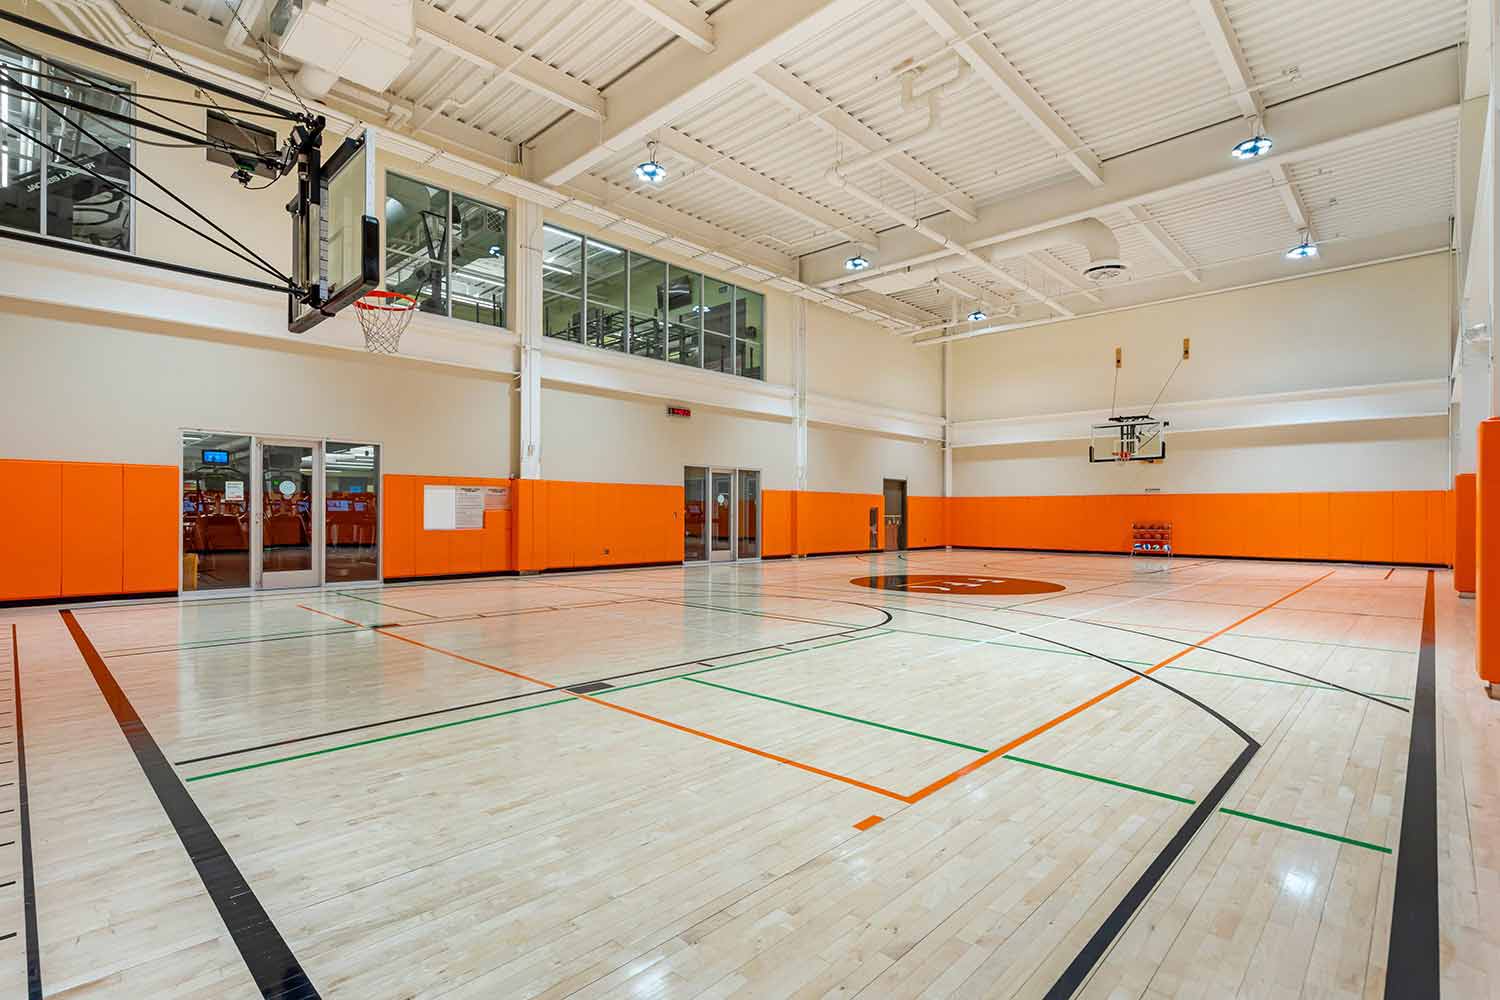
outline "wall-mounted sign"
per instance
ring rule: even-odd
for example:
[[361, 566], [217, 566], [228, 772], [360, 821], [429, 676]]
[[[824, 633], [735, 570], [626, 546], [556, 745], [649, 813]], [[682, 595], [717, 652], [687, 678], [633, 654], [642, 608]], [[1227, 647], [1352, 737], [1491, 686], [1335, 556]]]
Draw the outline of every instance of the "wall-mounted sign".
[[423, 485], [423, 530], [465, 530], [482, 529], [485, 504], [484, 488], [429, 485]]
[[485, 487], [484, 510], [511, 510], [510, 487]]
[[483, 487], [456, 487], [455, 502], [455, 529], [480, 529], [484, 528], [485, 491]]
[[676, 406], [667, 406], [666, 411], [668, 416], [677, 417], [691, 417], [691, 411], [689, 408]]
[[291, 498], [297, 491], [297, 485], [293, 480], [285, 479], [279, 482], [278, 490], [284, 497]]
[[229, 500], [244, 500], [245, 494], [245, 483], [242, 481], [225, 481], [224, 486], [224, 499]]

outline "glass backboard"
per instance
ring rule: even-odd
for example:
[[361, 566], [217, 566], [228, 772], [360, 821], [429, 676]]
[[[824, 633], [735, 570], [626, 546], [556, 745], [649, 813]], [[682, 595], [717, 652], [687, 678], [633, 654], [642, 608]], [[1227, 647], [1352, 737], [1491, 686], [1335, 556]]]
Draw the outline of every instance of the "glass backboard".
[[308, 290], [305, 295], [292, 297], [289, 315], [289, 329], [300, 334], [333, 315], [376, 286], [379, 281], [379, 225], [375, 207], [375, 148], [373, 132], [366, 131], [345, 140], [317, 171], [306, 169], [299, 174], [299, 196], [289, 208], [293, 217], [293, 279]]

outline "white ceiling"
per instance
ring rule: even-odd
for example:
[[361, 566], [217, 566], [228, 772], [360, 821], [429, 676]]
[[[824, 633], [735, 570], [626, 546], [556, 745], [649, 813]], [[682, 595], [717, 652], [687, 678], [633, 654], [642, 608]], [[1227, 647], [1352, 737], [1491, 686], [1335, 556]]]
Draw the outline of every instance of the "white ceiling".
[[[1065, 243], [1001, 262], [1005, 275], [953, 259], [955, 284], [1028, 322], [1056, 315], [1016, 281], [1080, 313], [1268, 277], [1292, 267], [1280, 257], [1306, 224], [1326, 250], [1316, 268], [1443, 246], [1454, 205], [1457, 114], [1460, 74], [1421, 61], [1456, 58], [1471, 20], [1463, 0], [791, 0], [439, 0], [428, 11], [464, 38], [485, 35], [504, 44], [508, 64], [493, 67], [419, 32], [411, 62], [382, 96], [401, 111], [394, 125], [428, 140], [519, 160], [530, 178], [692, 240], [841, 295], [860, 291], [839, 268], [852, 239], [869, 242], [878, 268], [889, 272], [942, 251], [828, 177], [834, 163], [922, 130], [926, 112], [901, 107], [899, 74], [919, 66], [918, 89], [973, 66], [960, 88], [940, 99], [941, 125], [886, 162], [848, 173], [855, 186], [973, 247], [1009, 232], [1092, 214], [1116, 232], [1128, 279], [1097, 287], [1082, 277], [1086, 255]], [[231, 25], [225, 0], [124, 0], [149, 23], [205, 48]], [[947, 321], [956, 298], [968, 313], [972, 301], [928, 282], [912, 289], [854, 295], [896, 329]], [[1260, 112], [1277, 145], [1273, 157], [1238, 166], [1227, 157], [1228, 145], [1249, 134], [1246, 115]], [[669, 178], [657, 188], [633, 177], [652, 139]], [[262, 33], [271, 0], [244, 0], [253, 33]], [[56, 11], [102, 0], [45, 0]]]

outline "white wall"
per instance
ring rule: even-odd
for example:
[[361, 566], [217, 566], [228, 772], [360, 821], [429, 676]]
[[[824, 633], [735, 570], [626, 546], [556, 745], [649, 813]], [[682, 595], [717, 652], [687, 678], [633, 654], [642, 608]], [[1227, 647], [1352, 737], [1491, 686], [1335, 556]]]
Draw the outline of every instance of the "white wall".
[[1365, 490], [1435, 490], [1448, 488], [1447, 443], [1448, 425], [1445, 416], [1169, 435], [1166, 459], [1153, 465], [1145, 462], [1088, 464], [1085, 441], [1048, 442], [1022, 445], [957, 449], [954, 463], [955, 493], [962, 496], [1111, 494], [1141, 492], [1151, 487], [1166, 492], [1308, 492]]
[[881, 436], [815, 424], [808, 431], [809, 470], [808, 489], [817, 491], [881, 493], [884, 478], [907, 480], [908, 496], [942, 496], [942, 447], [936, 442]]
[[761, 470], [765, 489], [790, 489], [794, 484], [793, 424], [788, 420], [756, 417], [693, 405], [691, 418], [667, 417], [665, 401], [545, 386], [542, 391], [542, 473], [544, 479], [595, 482], [682, 484], [685, 465], [712, 465]]
[[263, 342], [254, 337], [202, 336], [145, 325], [104, 325], [0, 301], [0, 395], [5, 415], [0, 457], [176, 465], [180, 456], [180, 429], [195, 428], [382, 443], [384, 472], [507, 477], [511, 472], [514, 417], [509, 376], [374, 357], [359, 352]]
[[809, 304], [807, 308], [808, 392], [933, 415], [942, 415], [942, 380], [940, 351], [916, 348], [909, 340], [868, 322], [828, 308]]
[[1200, 400], [1306, 389], [1361, 385], [1444, 377], [1448, 374], [1450, 267], [1448, 256], [1439, 254], [1409, 260], [963, 341], [954, 344], [953, 420], [967, 420], [1110, 408], [1115, 347], [1124, 347], [1124, 365], [1119, 378], [1119, 404], [1124, 413], [1150, 403], [1180, 356], [1182, 338], [1192, 338], [1192, 357], [1176, 374], [1162, 400]]
[[[1144, 413], [1180, 358], [1182, 338], [1191, 337], [1192, 351], [1161, 397], [1163, 403], [1226, 400], [1255, 395], [1435, 380], [1440, 387], [1449, 370], [1450, 258], [1440, 254], [955, 343], [953, 417], [960, 422], [1110, 409], [1116, 346], [1124, 348], [1117, 411]], [[1155, 487], [1167, 492], [1311, 491], [1448, 488], [1447, 417], [1412, 417], [1407, 411], [1354, 422], [1313, 422], [1225, 431], [1169, 431], [1167, 459], [1159, 464], [1088, 465], [1085, 425], [1073, 428], [1076, 439], [955, 449], [955, 492], [959, 495], [1033, 495], [1132, 492]]]

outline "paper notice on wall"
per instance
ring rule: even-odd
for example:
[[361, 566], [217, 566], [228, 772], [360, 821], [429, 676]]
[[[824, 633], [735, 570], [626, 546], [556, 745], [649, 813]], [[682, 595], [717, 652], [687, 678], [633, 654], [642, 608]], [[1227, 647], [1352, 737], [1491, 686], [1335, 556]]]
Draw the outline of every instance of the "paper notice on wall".
[[484, 506], [486, 510], [511, 510], [510, 487], [486, 487], [485, 492]]
[[245, 495], [245, 483], [242, 481], [226, 481], [224, 485], [224, 499], [229, 500], [243, 500]]
[[485, 490], [480, 487], [456, 487], [454, 527], [460, 529], [480, 529], [484, 528]]
[[453, 530], [456, 526], [456, 487], [424, 485], [423, 496], [423, 530]]

